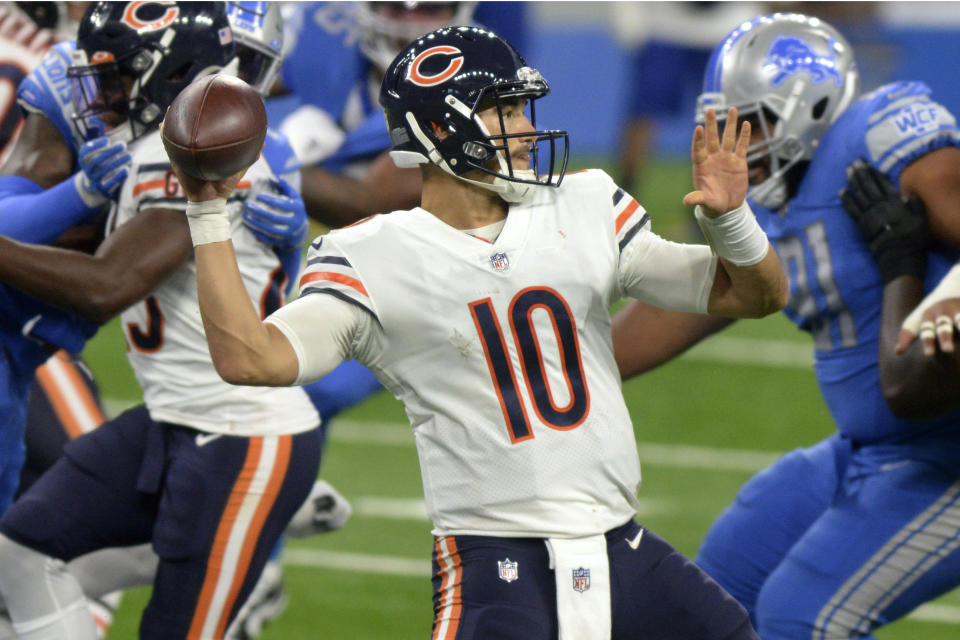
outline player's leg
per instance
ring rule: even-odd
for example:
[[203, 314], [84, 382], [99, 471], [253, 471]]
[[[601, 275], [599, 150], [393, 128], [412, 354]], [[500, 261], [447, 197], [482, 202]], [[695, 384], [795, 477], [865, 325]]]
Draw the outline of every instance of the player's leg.
[[758, 629], [765, 640], [792, 638], [867, 638], [878, 625], [900, 618], [919, 605], [960, 585], [960, 538], [956, 524], [960, 521], [960, 476], [957, 471], [957, 461], [937, 465], [894, 452], [857, 450], [850, 461], [841, 492], [831, 507], [798, 542], [769, 579], [758, 597], [757, 612]]
[[71, 440], [94, 429], [106, 420], [101, 407], [97, 388], [92, 376], [79, 359], [61, 349], [36, 370], [29, 392], [27, 423], [25, 438], [27, 457], [21, 476], [18, 494], [23, 492], [62, 455], [64, 445]]
[[142, 406], [126, 413], [68, 444], [64, 454], [0, 519], [0, 587], [15, 627], [24, 638], [96, 638], [96, 630], [84, 597], [75, 579], [65, 570], [62, 562], [105, 546], [120, 546], [146, 542], [151, 536], [156, 498], [137, 489], [147, 460], [163, 465], [163, 451], [150, 446], [150, 441], [163, 443], [159, 425], [152, 422]]
[[636, 638], [657, 638], [665, 640], [759, 640], [752, 627], [746, 610], [701, 569], [659, 536], [632, 521], [606, 534], [610, 571], [612, 629], [611, 640], [632, 640]]
[[284, 527], [308, 494], [316, 476], [320, 450], [319, 428], [293, 436], [246, 438], [226, 436], [196, 440], [203, 433], [180, 427], [169, 427], [168, 462], [153, 543], [160, 560], [152, 596], [141, 621], [140, 637], [147, 640], [187, 637], [221, 637], [249, 595]]
[[815, 446], [790, 452], [749, 480], [739, 491], [734, 501], [711, 526], [695, 558], [696, 563], [747, 609], [753, 620], [757, 597], [764, 582], [780, 563], [795, 543], [828, 507], [840, 485], [840, 476], [849, 456], [849, 442], [833, 435]]
[[345, 526], [352, 512], [351, 504], [331, 485], [323, 480], [316, 480], [308, 497], [294, 515], [272, 553], [249, 597], [238, 614], [227, 633], [227, 640], [247, 640], [258, 637], [265, 625], [275, 619], [283, 612], [289, 599], [283, 582], [282, 551], [286, 537], [303, 538], [335, 531]]
[[432, 640], [556, 640], [557, 634], [555, 577], [550, 565], [547, 548], [542, 539], [515, 539], [480, 536], [444, 536], [435, 539], [433, 558], [433, 588], [434, 616]]

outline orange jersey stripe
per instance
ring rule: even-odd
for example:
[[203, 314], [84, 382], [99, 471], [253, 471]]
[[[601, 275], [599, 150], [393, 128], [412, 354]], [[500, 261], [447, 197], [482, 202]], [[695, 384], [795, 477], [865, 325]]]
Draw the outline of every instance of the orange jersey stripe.
[[62, 350], [36, 370], [36, 378], [68, 436], [72, 440], [104, 422], [105, 418], [83, 377], [67, 353]]
[[327, 280], [343, 284], [352, 288], [364, 295], [370, 297], [362, 282], [355, 278], [343, 274], [331, 272], [312, 272], [304, 275], [301, 279], [299, 285], [301, 287], [308, 283], [320, 280]]
[[136, 184], [131, 195], [136, 196], [147, 190], [164, 188], [167, 180], [159, 179]]
[[616, 218], [615, 233], [619, 233], [626, 222], [637, 208], [639, 207], [639, 203], [634, 199], [632, 199], [624, 211]]
[[278, 449], [265, 492], [257, 507], [243, 542], [243, 548], [237, 563], [237, 569], [224, 608], [224, 614], [216, 628], [215, 637], [221, 638], [227, 629], [228, 614], [233, 608], [247, 572], [258, 540], [262, 532], [264, 524], [278, 496], [288, 469], [293, 437], [288, 435], [278, 437]]
[[207, 571], [188, 634], [186, 640], [201, 640], [201, 634], [210, 609], [216, 587], [224, 561], [231, 530], [246, 494], [254, 477], [262, 454], [263, 444], [262, 438], [250, 438], [248, 452], [242, 468], [233, 487], [215, 536], [214, 542], [208, 560]]
[[439, 566], [439, 573], [443, 575], [440, 591], [440, 604], [435, 613], [434, 628], [432, 640], [454, 640], [459, 629], [462, 607], [462, 566], [455, 539], [452, 535], [436, 539], [436, 553]]

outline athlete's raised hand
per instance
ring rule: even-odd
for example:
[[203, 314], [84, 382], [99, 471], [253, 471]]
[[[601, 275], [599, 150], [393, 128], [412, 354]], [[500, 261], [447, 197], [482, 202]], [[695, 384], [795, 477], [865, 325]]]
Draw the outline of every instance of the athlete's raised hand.
[[693, 134], [692, 147], [693, 180], [694, 190], [684, 197], [683, 202], [689, 206], [700, 205], [706, 217], [716, 217], [741, 205], [746, 197], [748, 185], [747, 150], [750, 141], [751, 129], [749, 122], [743, 122], [737, 137], [737, 110], [732, 106], [728, 112], [722, 139], [718, 132], [718, 123], [715, 109], [708, 109], [705, 116], [705, 124], [697, 126]]

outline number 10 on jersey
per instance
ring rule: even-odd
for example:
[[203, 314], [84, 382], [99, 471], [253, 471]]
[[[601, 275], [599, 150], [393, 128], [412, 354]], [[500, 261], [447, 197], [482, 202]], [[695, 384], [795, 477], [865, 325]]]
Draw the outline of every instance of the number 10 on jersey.
[[[521, 291], [512, 299], [507, 310], [510, 328], [520, 361], [520, 372], [537, 417], [544, 426], [559, 430], [573, 429], [581, 424], [589, 412], [589, 392], [586, 384], [575, 322], [566, 301], [555, 290], [545, 287], [531, 287]], [[534, 437], [527, 411], [510, 358], [506, 340], [491, 300], [487, 298], [468, 304], [482, 343], [491, 377], [502, 409], [511, 441], [515, 443]], [[533, 312], [539, 309], [545, 311], [551, 320], [560, 354], [561, 371], [569, 393], [569, 400], [565, 406], [557, 406], [550, 389], [546, 367], [532, 319]]]

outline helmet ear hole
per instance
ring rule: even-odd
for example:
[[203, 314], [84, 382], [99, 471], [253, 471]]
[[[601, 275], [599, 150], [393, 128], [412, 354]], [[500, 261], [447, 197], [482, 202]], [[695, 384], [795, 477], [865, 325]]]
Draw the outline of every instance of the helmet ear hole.
[[824, 97], [816, 103], [812, 108], [811, 115], [814, 120], [818, 120], [822, 117], [826, 110], [827, 106], [829, 102], [829, 97]]

